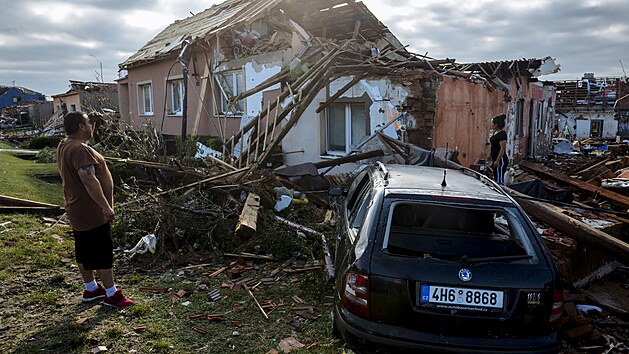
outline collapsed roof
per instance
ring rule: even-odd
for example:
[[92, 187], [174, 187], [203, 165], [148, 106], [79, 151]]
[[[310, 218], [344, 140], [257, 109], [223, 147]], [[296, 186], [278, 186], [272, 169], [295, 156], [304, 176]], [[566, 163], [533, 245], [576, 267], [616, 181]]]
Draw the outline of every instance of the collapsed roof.
[[193, 40], [203, 40], [235, 27], [250, 24], [264, 17], [279, 18], [283, 23], [294, 21], [309, 33], [316, 37], [325, 37], [339, 40], [351, 38], [358, 25], [362, 39], [373, 42], [385, 38], [394, 46], [399, 46], [400, 42], [393, 35], [369, 10], [362, 2], [339, 0], [229, 0], [182, 20], [175, 21], [125, 61], [119, 65], [120, 69], [126, 69], [151, 61], [170, 56], [180, 51], [183, 40], [189, 37]]

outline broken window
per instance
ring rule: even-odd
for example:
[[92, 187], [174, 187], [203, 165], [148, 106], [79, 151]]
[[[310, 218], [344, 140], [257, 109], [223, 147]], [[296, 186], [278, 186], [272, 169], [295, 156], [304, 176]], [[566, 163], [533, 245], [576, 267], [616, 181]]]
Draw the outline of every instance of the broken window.
[[138, 85], [138, 99], [140, 107], [140, 114], [147, 115], [153, 115], [153, 106], [152, 87], [150, 83], [144, 84]]
[[222, 92], [221, 109], [221, 114], [226, 115], [242, 115], [244, 112], [244, 100], [242, 99], [237, 101], [232, 104], [229, 104], [228, 99], [236, 96], [244, 91], [244, 73], [240, 70], [233, 71], [229, 71], [219, 74], [221, 85]]
[[344, 154], [349, 152], [356, 148], [362, 141], [370, 135], [370, 119], [364, 103], [333, 103], [327, 108], [326, 113], [327, 120], [326, 127], [326, 152], [329, 154]]
[[168, 100], [168, 115], [182, 115], [183, 101], [184, 93], [183, 82], [182, 78], [181, 79], [168, 81], [167, 87], [170, 100]]
[[498, 209], [472, 206], [466, 207], [445, 204], [408, 202], [395, 204], [388, 218], [388, 233], [385, 238], [383, 246], [392, 254], [420, 256], [427, 256], [443, 259], [459, 260], [464, 257], [475, 258], [502, 257], [521, 257], [525, 262], [533, 264], [537, 262], [536, 253], [529, 239], [526, 235], [527, 231], [522, 220], [518, 218], [518, 213], [511, 208]]

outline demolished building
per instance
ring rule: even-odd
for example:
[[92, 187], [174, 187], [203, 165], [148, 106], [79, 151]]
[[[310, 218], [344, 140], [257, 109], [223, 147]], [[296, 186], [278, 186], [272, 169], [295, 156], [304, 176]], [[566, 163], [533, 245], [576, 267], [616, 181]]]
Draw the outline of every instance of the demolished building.
[[117, 83], [88, 82], [70, 80], [70, 88], [67, 92], [51, 96], [53, 97], [54, 115], [61, 116], [67, 112], [80, 111], [90, 112], [91, 111], [103, 112], [103, 109], [111, 111], [109, 112], [117, 111], [118, 107], [118, 100]]
[[135, 130], [150, 128], [170, 136], [209, 135], [222, 137], [224, 160], [238, 167], [249, 164], [264, 165], [272, 154], [272, 150], [280, 145], [287, 165], [328, 160], [375, 148], [366, 142], [374, 131], [387, 125], [384, 134], [427, 149], [449, 146], [451, 150], [458, 150], [461, 163], [467, 166], [487, 157], [492, 116], [507, 113], [508, 155], [516, 163], [523, 158], [541, 155], [550, 150], [555, 91], [553, 85], [536, 79], [542, 75], [557, 72], [559, 68], [552, 58], [461, 64], [452, 59], [435, 59], [411, 53], [361, 2], [332, 0], [315, 2], [268, 0], [258, 1], [230, 0], [170, 25], [118, 67], [127, 74], [118, 81], [120, 109], [123, 119]]
[[627, 110], [623, 103], [623, 99], [629, 92], [629, 84], [626, 79], [609, 77], [596, 78], [593, 73], [585, 73], [581, 80], [556, 81], [557, 90], [556, 117], [556, 127], [560, 136], [572, 139], [598, 138], [603, 139], [614, 139], [617, 135], [624, 136], [629, 135], [629, 125], [627, 121]]

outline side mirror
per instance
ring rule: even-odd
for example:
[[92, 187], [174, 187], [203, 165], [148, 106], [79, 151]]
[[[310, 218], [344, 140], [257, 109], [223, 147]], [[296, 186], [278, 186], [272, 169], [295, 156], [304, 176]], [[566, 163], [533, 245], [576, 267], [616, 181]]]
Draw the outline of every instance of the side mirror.
[[333, 197], [340, 197], [345, 195], [345, 193], [343, 187], [332, 187], [328, 189], [328, 196]]

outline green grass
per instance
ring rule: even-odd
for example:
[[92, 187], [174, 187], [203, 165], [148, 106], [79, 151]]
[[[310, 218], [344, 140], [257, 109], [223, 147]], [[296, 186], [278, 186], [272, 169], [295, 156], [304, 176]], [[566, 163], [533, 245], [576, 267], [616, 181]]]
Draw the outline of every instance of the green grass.
[[58, 172], [56, 164], [52, 163], [36, 163], [33, 161], [21, 159], [8, 152], [0, 152], [0, 186], [2, 186], [0, 193], [7, 196], [20, 198], [34, 201], [59, 205], [63, 205], [63, 194], [61, 184], [50, 183], [34, 177], [37, 174], [53, 174]]

